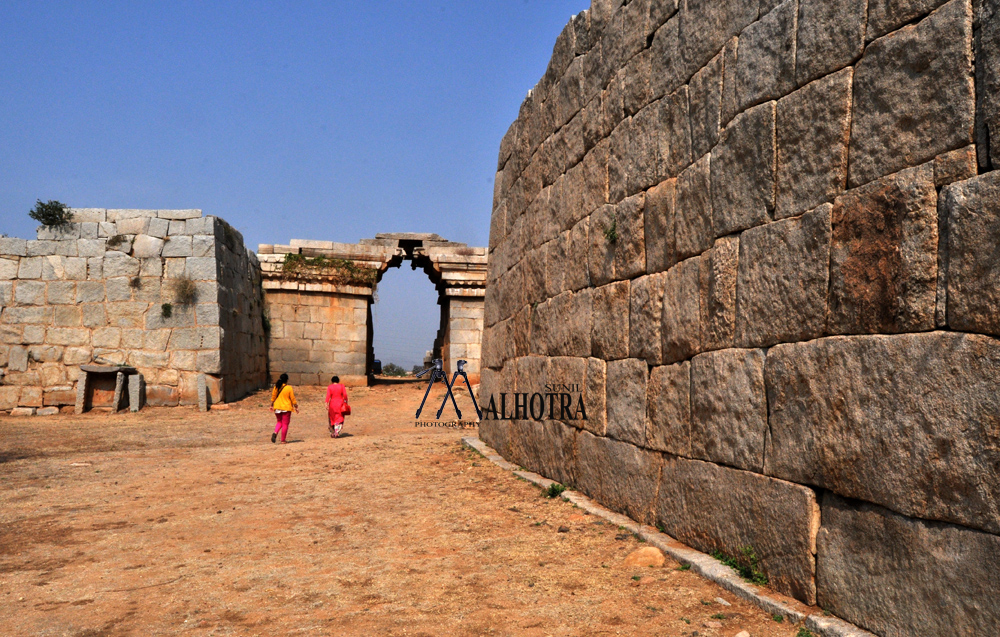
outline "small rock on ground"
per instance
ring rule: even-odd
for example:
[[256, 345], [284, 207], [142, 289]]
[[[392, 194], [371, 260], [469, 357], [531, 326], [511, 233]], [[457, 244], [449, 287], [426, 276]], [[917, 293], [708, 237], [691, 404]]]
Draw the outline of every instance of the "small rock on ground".
[[636, 550], [632, 552], [625, 558], [624, 563], [625, 567], [662, 567], [665, 561], [665, 556], [659, 548], [651, 546], [647, 546]]

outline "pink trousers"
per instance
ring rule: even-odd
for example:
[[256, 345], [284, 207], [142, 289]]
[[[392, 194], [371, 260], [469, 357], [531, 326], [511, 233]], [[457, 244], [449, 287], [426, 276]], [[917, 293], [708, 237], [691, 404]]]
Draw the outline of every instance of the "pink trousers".
[[285, 442], [291, 416], [291, 412], [276, 413], [276, 424], [274, 433], [281, 433], [281, 442]]

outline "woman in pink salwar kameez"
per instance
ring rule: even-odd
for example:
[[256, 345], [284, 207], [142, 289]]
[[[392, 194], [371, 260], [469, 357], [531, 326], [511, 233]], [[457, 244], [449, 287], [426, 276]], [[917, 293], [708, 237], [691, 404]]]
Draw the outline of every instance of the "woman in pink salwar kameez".
[[329, 428], [331, 437], [335, 438], [339, 437], [344, 421], [344, 412], [349, 409], [348, 402], [348, 398], [345, 386], [340, 383], [338, 376], [334, 376], [331, 383], [327, 388], [325, 400], [328, 409], [329, 421]]

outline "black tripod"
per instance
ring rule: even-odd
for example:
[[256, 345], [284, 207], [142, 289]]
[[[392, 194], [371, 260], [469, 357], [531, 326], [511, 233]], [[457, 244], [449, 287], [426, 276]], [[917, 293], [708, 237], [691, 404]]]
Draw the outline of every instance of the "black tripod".
[[[472, 389], [471, 384], [465, 371], [464, 367], [467, 361], [460, 359], [457, 363], [458, 370], [454, 373], [449, 390], [450, 395], [451, 388], [455, 386], [459, 376], [463, 377], [469, 390], [471, 398], [477, 413], [478, 418], [482, 420], [482, 413], [479, 407]], [[447, 395], [438, 412], [439, 419], [447, 400]], [[459, 420], [461, 420], [461, 413], [459, 412], [456, 403], [456, 410]], [[454, 403], [454, 395], [452, 399]]]
[[459, 419], [461, 419], [461, 415], [452, 393], [452, 386], [448, 381], [447, 375], [443, 372], [443, 364], [441, 359], [434, 359], [433, 366], [417, 374], [418, 378], [422, 376], [428, 372], [432, 372], [424, 397], [416, 413], [416, 418], [419, 418], [428, 395], [435, 381], [439, 379], [445, 382], [447, 387], [447, 393], [440, 409], [438, 410], [436, 418], [440, 417], [449, 396], [454, 404]]

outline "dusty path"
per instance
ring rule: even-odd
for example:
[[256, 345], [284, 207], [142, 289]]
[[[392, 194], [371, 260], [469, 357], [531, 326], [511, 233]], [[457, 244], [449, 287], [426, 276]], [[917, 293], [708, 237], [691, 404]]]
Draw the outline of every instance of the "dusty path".
[[[410, 385], [353, 391], [349, 437], [331, 441], [327, 433], [319, 390], [299, 391], [304, 413], [293, 418], [289, 445], [270, 444], [271, 419], [262, 396], [251, 397], [225, 411], [200, 414], [191, 409], [148, 409], [139, 414], [98, 414], [26, 419], [0, 417], [0, 633], [5, 635], [304, 634], [359, 635], [733, 635], [745, 629], [753, 636], [795, 635], [797, 631], [671, 562], [658, 569], [625, 568], [621, 561], [642, 543], [561, 500], [542, 498], [537, 490], [459, 446], [460, 431], [415, 429], [412, 418], [424, 387]], [[649, 576], [640, 586], [633, 576]]]

